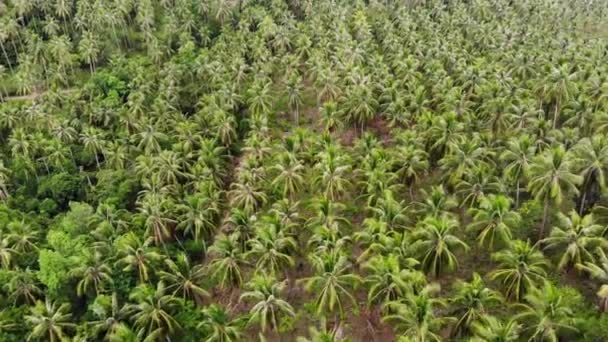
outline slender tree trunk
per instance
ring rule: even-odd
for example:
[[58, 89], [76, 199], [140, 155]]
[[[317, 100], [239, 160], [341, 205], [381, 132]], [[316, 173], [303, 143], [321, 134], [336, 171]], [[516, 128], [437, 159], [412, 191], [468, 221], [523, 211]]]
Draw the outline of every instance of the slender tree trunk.
[[554, 115], [553, 129], [556, 129], [557, 122], [558, 118], [559, 106], [560, 108], [559, 99], [556, 104]]
[[544, 237], [544, 233], [547, 219], [549, 206], [549, 200], [548, 196], [547, 196], [544, 201], [544, 205], [542, 221], [541, 226], [539, 232], [539, 240], [540, 240]]
[[6, 51], [3, 43], [1, 41], [0, 43], [0, 47], [11, 72], [12, 74], [14, 71], [14, 70]]
[[520, 180], [519, 177], [516, 183], [516, 200], [515, 207], [518, 208], [519, 208], [519, 204], [520, 190]]

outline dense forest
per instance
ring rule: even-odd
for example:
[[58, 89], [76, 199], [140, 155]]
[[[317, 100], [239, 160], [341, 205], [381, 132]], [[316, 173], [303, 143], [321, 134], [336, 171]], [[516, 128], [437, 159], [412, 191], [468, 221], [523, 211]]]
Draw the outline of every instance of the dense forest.
[[608, 1], [590, 0], [6, 0], [0, 2], [0, 342], [169, 341], [397, 341], [406, 342], [447, 341], [608, 341]]

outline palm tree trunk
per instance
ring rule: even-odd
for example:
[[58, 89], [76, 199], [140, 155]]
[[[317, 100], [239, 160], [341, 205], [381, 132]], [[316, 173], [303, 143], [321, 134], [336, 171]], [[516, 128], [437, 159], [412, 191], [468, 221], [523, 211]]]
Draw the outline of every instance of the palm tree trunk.
[[539, 240], [540, 240], [544, 237], [544, 233], [547, 219], [549, 204], [549, 199], [547, 195], [544, 201], [544, 205], [542, 221], [541, 226], [539, 232]]
[[516, 183], [516, 200], [515, 207], [518, 208], [519, 208], [519, 204], [520, 190], [520, 180], [519, 177]]
[[1, 41], [0, 43], [0, 47], [11, 72], [12, 74], [14, 71], [11, 61], [10, 63], [10, 61], [6, 51], [3, 43]]
[[558, 116], [559, 106], [559, 100], [558, 100], [555, 107], [554, 118], [553, 125], [553, 129], [555, 129], [557, 124]]

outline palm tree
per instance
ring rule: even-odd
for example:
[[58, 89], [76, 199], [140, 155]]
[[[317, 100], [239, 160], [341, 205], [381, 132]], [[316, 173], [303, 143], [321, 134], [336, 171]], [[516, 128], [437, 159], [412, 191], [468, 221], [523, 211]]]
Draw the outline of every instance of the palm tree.
[[469, 331], [474, 330], [474, 324], [477, 322], [482, 322], [486, 316], [489, 308], [495, 305], [502, 303], [502, 298], [499, 293], [486, 287], [481, 277], [478, 273], [474, 273], [471, 282], [458, 281], [455, 286], [456, 294], [452, 297], [450, 301], [455, 310], [454, 314], [458, 319], [452, 330], [454, 334], [459, 335]]
[[328, 101], [323, 103], [322, 107], [319, 109], [320, 119], [324, 126], [325, 132], [332, 132], [343, 127], [343, 122], [341, 113], [338, 109], [337, 103], [333, 101]]
[[501, 160], [507, 163], [503, 173], [508, 179], [515, 180], [516, 186], [516, 193], [515, 208], [519, 207], [520, 187], [522, 179], [528, 172], [531, 160], [535, 152], [535, 147], [532, 140], [529, 135], [523, 135], [509, 140], [505, 149], [500, 156], [500, 160]]
[[173, 295], [180, 293], [183, 299], [187, 298], [192, 299], [197, 303], [201, 302], [204, 297], [209, 297], [209, 293], [202, 287], [203, 282], [205, 278], [204, 270], [202, 265], [196, 265], [192, 266], [186, 254], [182, 253], [177, 255], [176, 260], [167, 259], [164, 261], [169, 271], [160, 271], [159, 274], [160, 278], [167, 283], [167, 291], [173, 291]]
[[4, 285], [3, 289], [9, 294], [8, 299], [12, 301], [15, 305], [24, 303], [28, 305], [33, 305], [36, 303], [37, 299], [43, 296], [43, 291], [38, 285], [39, 283], [34, 272], [29, 269], [17, 270], [10, 273], [10, 279], [7, 284]]
[[396, 331], [403, 337], [422, 342], [431, 341], [441, 342], [440, 328], [452, 320], [447, 317], [440, 317], [436, 316], [437, 311], [447, 305], [444, 300], [434, 297], [434, 294], [439, 291], [439, 285], [428, 285], [419, 294], [408, 293], [402, 301], [396, 301], [388, 302], [385, 306], [385, 310], [391, 312], [382, 319], [388, 322], [394, 322]]
[[469, 246], [451, 232], [458, 227], [458, 222], [454, 219], [446, 216], [438, 217], [427, 216], [417, 227], [412, 234], [411, 251], [421, 259], [421, 267], [435, 277], [445, 270], [452, 271], [458, 267], [458, 260], [454, 253], [456, 249], [468, 250]]
[[44, 303], [38, 301], [35, 306], [30, 309], [31, 314], [25, 316], [26, 322], [31, 326], [31, 330], [28, 336], [28, 340], [43, 340], [53, 342], [59, 342], [66, 338], [65, 330], [76, 329], [76, 324], [70, 323], [71, 317], [69, 304], [65, 303], [58, 305], [47, 298]]
[[301, 99], [302, 89], [302, 77], [294, 73], [287, 79], [286, 86], [287, 96], [288, 102], [288, 106], [290, 110], [294, 115], [294, 120], [297, 126], [299, 123], [299, 109], [302, 103], [302, 97]]
[[250, 289], [241, 295], [240, 300], [252, 301], [254, 304], [250, 311], [250, 317], [249, 322], [259, 322], [262, 332], [265, 332], [269, 326], [271, 330], [278, 331], [280, 318], [282, 315], [295, 316], [293, 308], [289, 303], [281, 298], [281, 294], [285, 287], [285, 281], [281, 282], [277, 282], [273, 276], [261, 275], [253, 278], [246, 286]]
[[561, 251], [562, 255], [558, 264], [558, 269], [561, 269], [594, 260], [591, 249], [595, 247], [600, 247], [604, 248], [608, 247], [608, 242], [602, 237], [606, 228], [595, 223], [592, 213], [581, 217], [577, 212], [573, 210], [568, 217], [562, 213], [557, 213], [557, 225], [553, 227], [550, 236], [540, 241], [546, 245], [545, 249], [553, 249]]
[[267, 201], [267, 197], [265, 193], [260, 189], [254, 185], [250, 183], [232, 183], [231, 186], [232, 189], [229, 192], [229, 196], [231, 204], [238, 207], [243, 209], [249, 213], [253, 213], [259, 206], [263, 204]]
[[597, 248], [596, 251], [597, 259], [593, 261], [588, 261], [583, 264], [580, 263], [576, 265], [577, 269], [587, 272], [590, 276], [603, 282], [598, 291], [597, 294], [600, 300], [600, 304], [599, 307], [602, 312], [608, 311], [608, 258], [605, 252], [602, 248]]
[[151, 240], [142, 241], [134, 232], [129, 232], [124, 236], [116, 240], [117, 252], [120, 258], [117, 262], [117, 265], [124, 266], [123, 271], [128, 272], [137, 271], [139, 282], [143, 283], [148, 281], [150, 274], [150, 269], [154, 263], [161, 259], [161, 255], [150, 246]]
[[243, 277], [241, 267], [244, 263], [244, 256], [239, 241], [239, 236], [236, 232], [229, 235], [221, 234], [217, 236], [212, 246], [209, 248], [208, 253], [211, 260], [206, 268], [211, 271], [211, 278], [219, 282], [221, 288], [225, 288], [231, 286], [239, 287], [243, 282]]
[[117, 333], [122, 325], [121, 320], [124, 319], [125, 313], [121, 308], [119, 304], [117, 293], [112, 293], [111, 297], [104, 295], [100, 295], [96, 297], [94, 302], [89, 306], [96, 319], [88, 322], [91, 326], [95, 335], [103, 334], [104, 338], [107, 340], [111, 340], [111, 336]]
[[542, 201], [544, 206], [542, 222], [539, 233], [539, 239], [544, 238], [544, 231], [547, 219], [550, 202], [553, 202], [559, 205], [567, 194], [578, 194], [577, 186], [582, 182], [583, 178], [571, 172], [573, 167], [571, 158], [569, 158], [562, 144], [546, 151], [534, 158], [530, 166], [529, 173], [529, 181], [528, 188], [537, 200]]
[[283, 197], [289, 197], [291, 200], [296, 193], [297, 193], [304, 181], [303, 175], [305, 168], [301, 162], [295, 158], [287, 154], [283, 154], [279, 159], [272, 169], [278, 173], [272, 182], [271, 185], [275, 187], [282, 192]]
[[403, 269], [398, 256], [390, 253], [388, 256], [376, 255], [371, 258], [363, 266], [367, 273], [364, 282], [368, 289], [368, 305], [372, 305], [378, 303], [384, 303], [390, 301], [394, 301], [405, 296], [411, 289], [411, 285], [412, 271], [407, 269]]
[[586, 203], [588, 195], [594, 184], [598, 184], [602, 189], [606, 189], [608, 185], [606, 177], [606, 173], [608, 173], [608, 139], [603, 135], [594, 135], [594, 137], [581, 139], [573, 148], [573, 152], [574, 166], [583, 178], [582, 186], [581, 190], [582, 194], [579, 205], [579, 215], [581, 215], [586, 208]]
[[350, 341], [347, 339], [343, 339], [341, 336], [341, 331], [339, 327], [328, 330], [325, 318], [322, 317], [319, 324], [320, 330], [313, 326], [309, 327], [309, 338], [301, 336], [296, 338], [296, 342], [342, 342]]
[[447, 193], [442, 185], [437, 186], [432, 186], [430, 193], [424, 190], [421, 191], [422, 193], [423, 202], [418, 202], [419, 212], [425, 216], [429, 216], [438, 217], [443, 216], [451, 210], [455, 208], [458, 204], [455, 198]]
[[197, 326], [210, 332], [204, 340], [206, 342], [234, 342], [242, 340], [243, 336], [242, 328], [243, 330], [242, 319], [231, 319], [228, 311], [224, 307], [214, 304], [213, 304], [203, 309], [204, 319]]
[[173, 315], [177, 313], [182, 304], [178, 298], [166, 293], [167, 289], [162, 281], [159, 281], [155, 289], [143, 284], [135, 288], [129, 296], [130, 300], [136, 302], [125, 305], [124, 310], [130, 316], [133, 321], [134, 325], [138, 330], [138, 337], [141, 338], [153, 334], [170, 335], [180, 328], [180, 325]]
[[560, 333], [566, 330], [576, 332], [578, 331], [571, 324], [573, 315], [573, 311], [564, 301], [559, 289], [548, 281], [544, 281], [543, 287], [539, 288], [532, 288], [530, 292], [524, 297], [528, 304], [517, 304], [517, 307], [523, 311], [513, 318], [524, 323], [524, 331], [530, 331], [532, 335], [530, 341], [535, 340], [542, 341], [546, 340], [553, 341], [560, 341]]
[[113, 281], [111, 276], [112, 270], [110, 266], [102, 260], [101, 255], [96, 253], [88, 265], [84, 265], [76, 268], [71, 271], [71, 275], [80, 279], [77, 285], [77, 295], [82, 296], [88, 293], [92, 290], [98, 295], [105, 290], [107, 286], [111, 285]]
[[507, 249], [492, 254], [492, 259], [499, 263], [499, 268], [490, 273], [490, 277], [494, 280], [499, 280], [505, 287], [505, 291], [506, 297], [515, 300], [519, 300], [525, 296], [530, 289], [535, 288], [538, 283], [545, 279], [548, 263], [544, 256], [536, 247], [531, 245], [529, 241], [514, 240]]
[[519, 214], [510, 210], [511, 206], [511, 202], [509, 198], [502, 195], [490, 195], [481, 199], [479, 204], [479, 208], [471, 208], [470, 211], [473, 221], [466, 230], [471, 230], [476, 231], [478, 235], [477, 239], [480, 246], [486, 245], [493, 250], [496, 241], [504, 245], [508, 244], [512, 238], [511, 229], [516, 227], [519, 223], [521, 219]]
[[285, 232], [281, 229], [281, 223], [277, 222], [276, 218], [270, 218], [265, 222], [261, 222], [255, 230], [255, 238], [250, 241], [251, 250], [246, 255], [247, 258], [253, 257], [256, 261], [256, 271], [268, 271], [271, 275], [275, 275], [286, 267], [295, 265], [293, 258], [289, 253], [297, 248], [295, 238], [290, 236], [286, 236]]
[[316, 314], [326, 313], [329, 314], [335, 312], [342, 318], [344, 314], [344, 299], [348, 299], [353, 305], [356, 305], [356, 300], [350, 292], [348, 288], [354, 288], [362, 281], [358, 276], [349, 272], [351, 265], [348, 261], [347, 257], [339, 250], [329, 251], [316, 255], [309, 257], [315, 271], [316, 275], [299, 280], [305, 283], [305, 287], [309, 292], [317, 294], [315, 301]]
[[470, 341], [477, 342], [515, 342], [520, 340], [521, 325], [514, 320], [510, 320], [505, 323], [493, 316], [485, 315], [481, 321], [474, 322], [472, 325], [472, 329], [474, 333], [474, 337]]

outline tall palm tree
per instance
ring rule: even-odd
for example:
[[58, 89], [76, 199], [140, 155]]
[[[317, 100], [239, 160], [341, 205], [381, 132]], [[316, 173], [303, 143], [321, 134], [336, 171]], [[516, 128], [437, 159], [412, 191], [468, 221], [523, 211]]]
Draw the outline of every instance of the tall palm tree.
[[508, 179], [516, 181], [516, 193], [515, 208], [519, 207], [519, 202], [521, 185], [521, 181], [528, 172], [533, 155], [535, 151], [535, 147], [532, 140], [529, 135], [523, 135], [509, 140], [505, 149], [500, 155], [500, 160], [501, 160], [507, 163], [503, 173]]
[[137, 271], [138, 278], [141, 283], [147, 282], [150, 276], [150, 270], [153, 264], [160, 260], [161, 256], [155, 249], [150, 246], [151, 240], [142, 241], [133, 231], [116, 240], [117, 253], [120, 259], [119, 258], [116, 265], [124, 266], [123, 271], [130, 272]]
[[423, 220], [413, 232], [411, 238], [413, 242], [410, 247], [414, 254], [420, 258], [421, 262], [421, 267], [432, 275], [436, 277], [445, 270], [452, 271], [458, 267], [458, 261], [454, 252], [458, 249], [469, 250], [468, 245], [452, 233], [458, 226], [457, 220], [446, 216], [438, 217], [429, 216]]
[[86, 265], [80, 266], [70, 271], [71, 275], [80, 279], [77, 285], [77, 294], [80, 296], [87, 295], [92, 289], [96, 295], [104, 291], [107, 287], [113, 283], [111, 275], [112, 270], [109, 264], [103, 261], [101, 255], [96, 253], [90, 262]]
[[571, 158], [567, 155], [563, 145], [558, 145], [557, 147], [547, 150], [533, 159], [529, 171], [529, 179], [528, 188], [537, 200], [542, 201], [544, 207], [543, 212], [543, 216], [539, 233], [539, 239], [543, 238], [550, 203], [560, 204], [568, 194], [578, 194], [577, 186], [582, 182], [583, 178], [577, 175], [572, 172], [573, 167]]
[[264, 332], [269, 328], [274, 331], [278, 331], [280, 318], [284, 315], [295, 316], [293, 308], [289, 303], [281, 298], [281, 294], [286, 286], [285, 281], [281, 282], [277, 282], [273, 276], [260, 275], [262, 276], [255, 276], [247, 285], [249, 291], [244, 292], [239, 299], [243, 300], [253, 302], [254, 304], [250, 311], [250, 317], [249, 322], [259, 322], [262, 332]]
[[510, 210], [511, 206], [511, 202], [509, 198], [501, 195], [490, 195], [481, 199], [479, 204], [479, 208], [471, 208], [470, 212], [473, 217], [473, 221], [467, 229], [476, 231], [478, 235], [477, 239], [480, 245], [487, 245], [490, 249], [494, 248], [496, 242], [505, 245], [509, 243], [512, 238], [511, 229], [516, 227], [519, 223], [521, 218], [519, 214]]
[[514, 240], [507, 249], [492, 254], [492, 259], [499, 264], [498, 268], [490, 273], [490, 277], [495, 280], [499, 280], [505, 287], [505, 293], [507, 298], [519, 300], [525, 296], [530, 289], [535, 288], [537, 284], [545, 279], [548, 263], [544, 256], [536, 247], [531, 245], [529, 241]]
[[597, 248], [595, 252], [597, 256], [596, 260], [592, 261], [588, 261], [584, 263], [585, 264], [580, 263], [575, 266], [579, 269], [586, 272], [592, 277], [599, 280], [603, 283], [600, 287], [597, 293], [600, 303], [599, 307], [602, 312], [608, 311], [608, 257], [605, 252], [603, 248]]
[[573, 157], [574, 161], [573, 165], [576, 170], [583, 178], [581, 190], [581, 197], [579, 207], [579, 216], [587, 208], [586, 203], [589, 193], [595, 183], [605, 190], [608, 186], [606, 175], [608, 172], [608, 139], [603, 135], [594, 135], [593, 137], [581, 139], [573, 148]]
[[70, 322], [71, 316], [69, 304], [65, 303], [58, 305], [47, 298], [44, 303], [38, 302], [34, 307], [30, 308], [31, 314], [25, 316], [25, 321], [31, 326], [31, 330], [28, 336], [28, 340], [44, 340], [52, 342], [59, 342], [66, 338], [66, 330], [71, 330], [76, 328], [76, 324]]
[[573, 209], [568, 217], [562, 213], [557, 213], [557, 225], [553, 227], [551, 234], [541, 242], [546, 245], [545, 249], [552, 249], [560, 251], [562, 255], [558, 264], [558, 269], [562, 269], [566, 267], [573, 267], [577, 264], [582, 264], [588, 261], [593, 261], [592, 249], [599, 247], [604, 248], [608, 247], [608, 242], [604, 239], [603, 234], [606, 228], [594, 222], [593, 214], [589, 214], [582, 217]]

